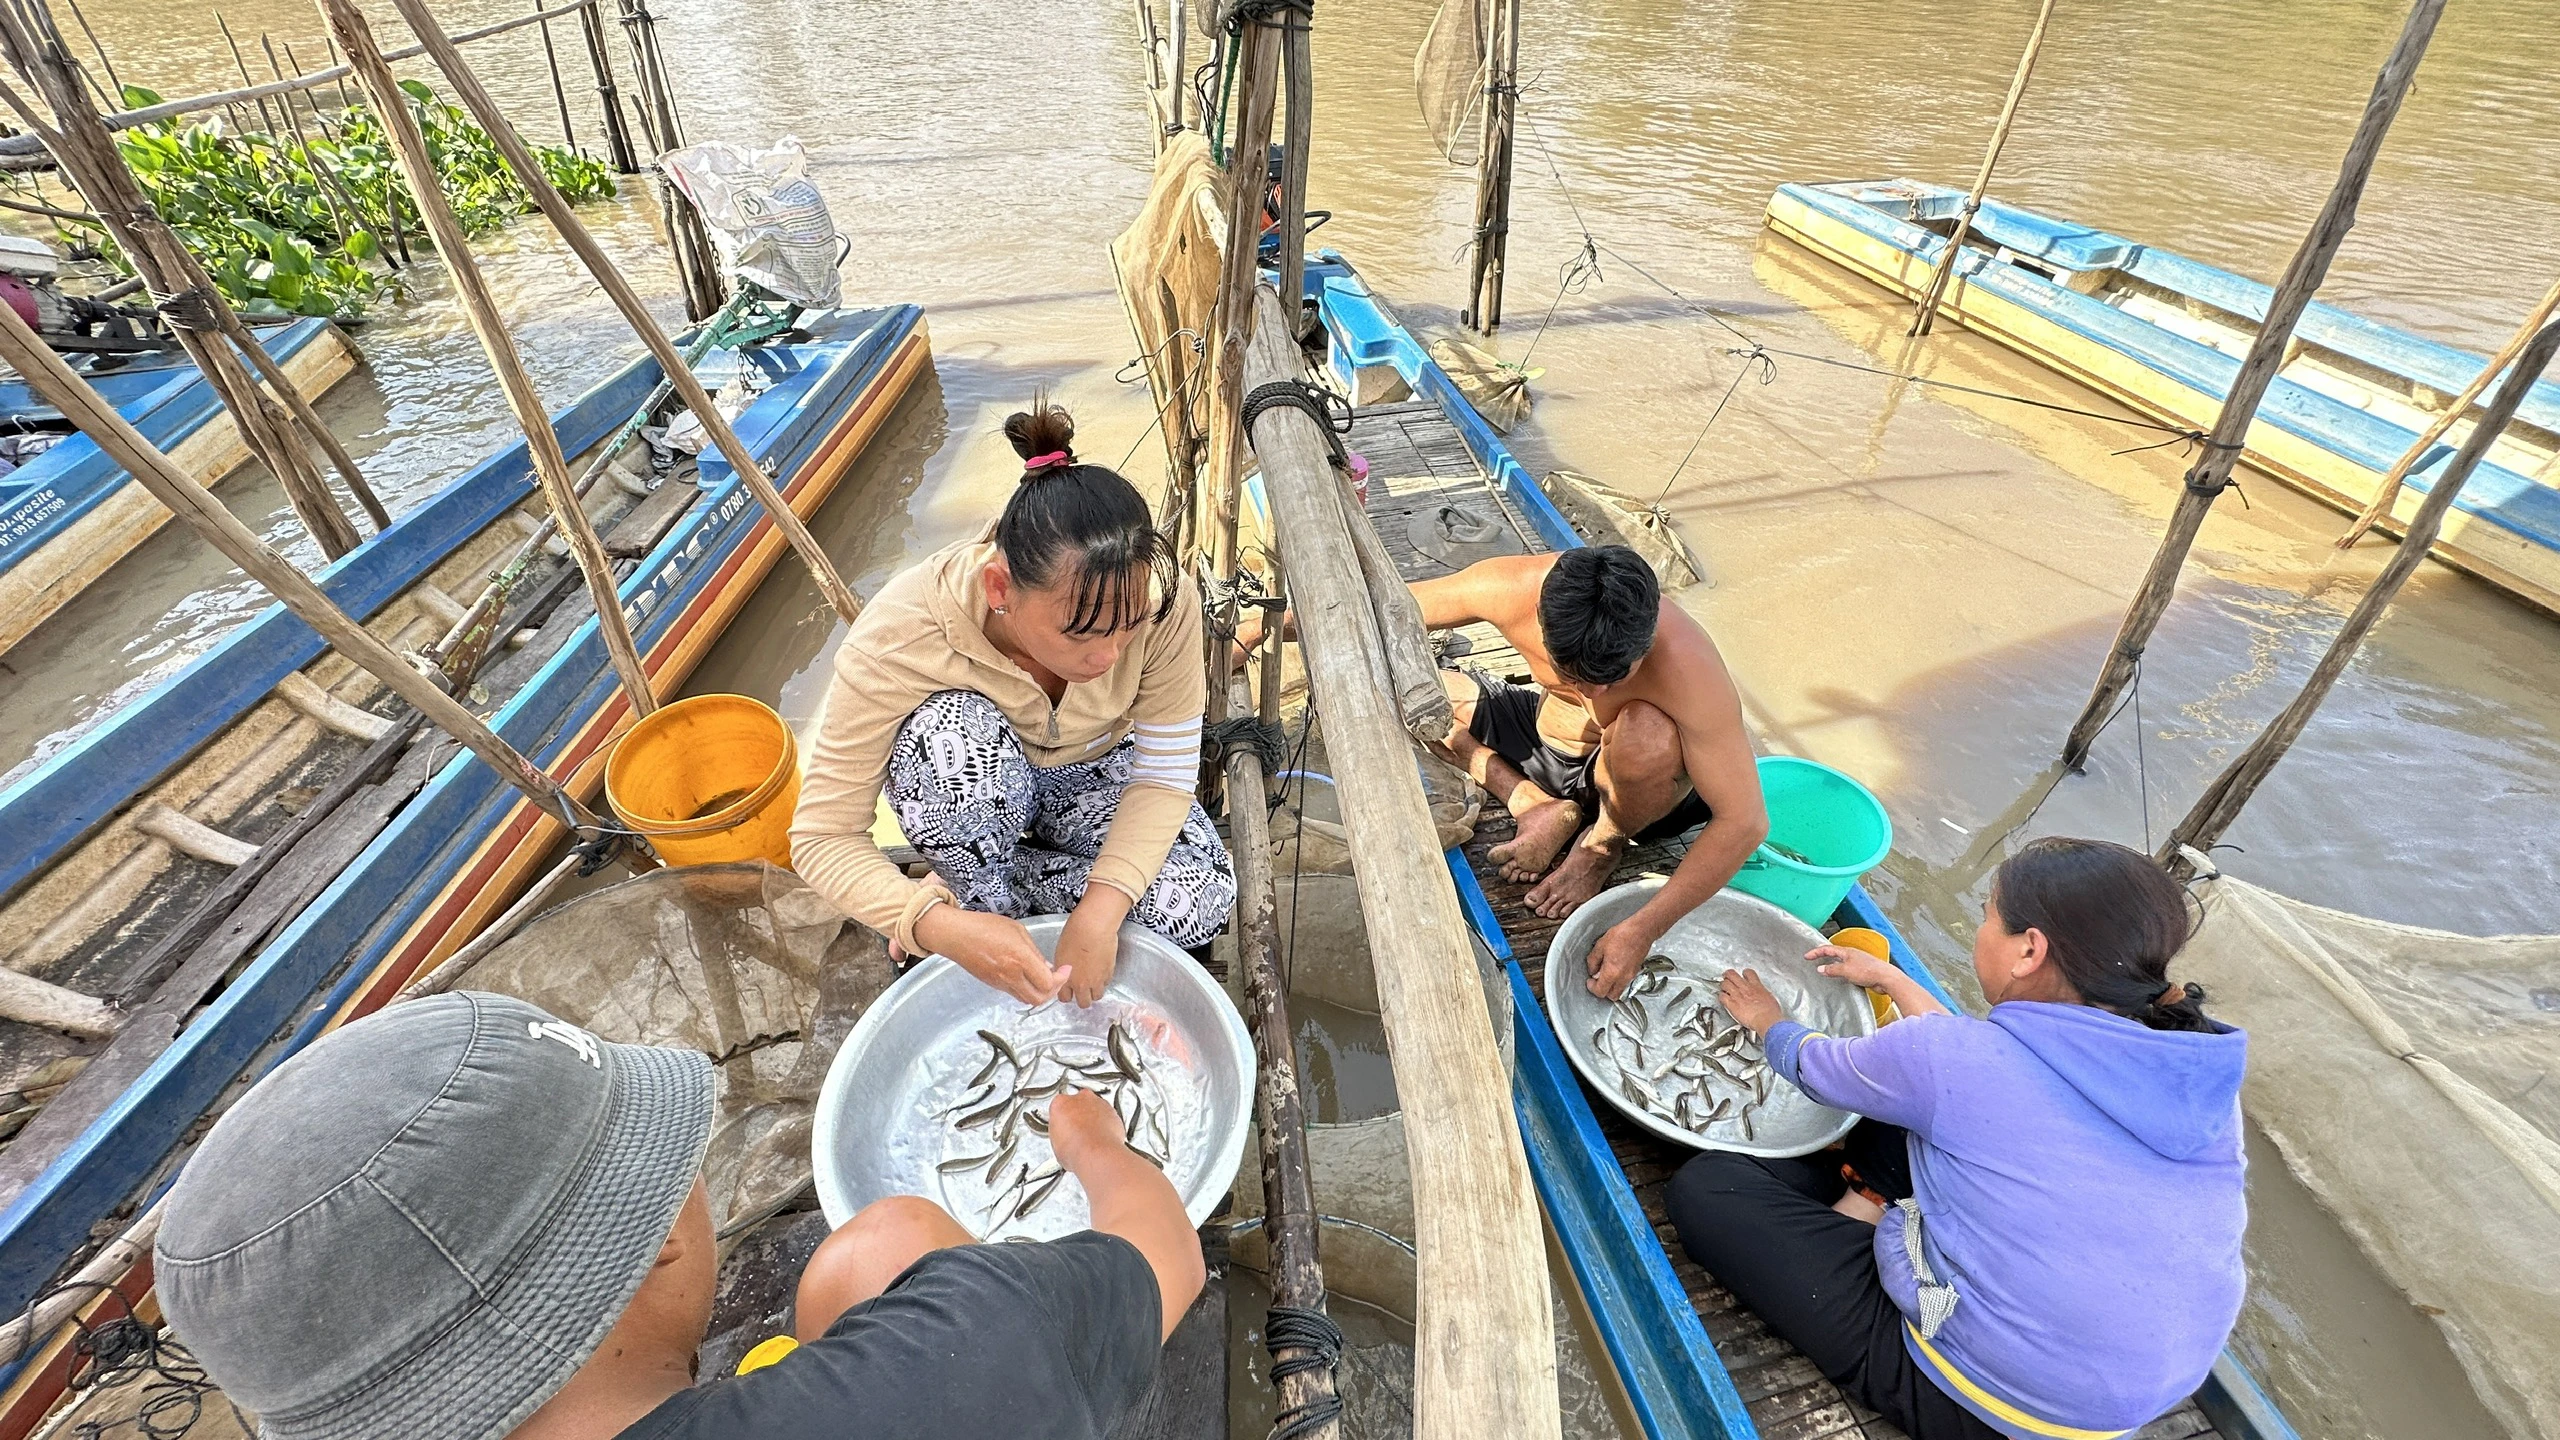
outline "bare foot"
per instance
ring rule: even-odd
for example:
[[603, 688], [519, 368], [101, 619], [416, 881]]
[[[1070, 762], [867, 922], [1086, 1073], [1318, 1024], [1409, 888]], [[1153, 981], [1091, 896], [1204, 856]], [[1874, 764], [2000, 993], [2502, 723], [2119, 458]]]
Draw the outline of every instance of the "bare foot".
[[1525, 899], [1531, 909], [1544, 918], [1563, 919], [1603, 889], [1619, 855], [1616, 848], [1578, 844], [1571, 847], [1549, 876], [1529, 891]]
[[1580, 806], [1564, 799], [1550, 799], [1534, 806], [1517, 820], [1514, 840], [1492, 848], [1487, 857], [1500, 867], [1504, 878], [1518, 884], [1539, 879], [1554, 865], [1557, 857], [1584, 827]]

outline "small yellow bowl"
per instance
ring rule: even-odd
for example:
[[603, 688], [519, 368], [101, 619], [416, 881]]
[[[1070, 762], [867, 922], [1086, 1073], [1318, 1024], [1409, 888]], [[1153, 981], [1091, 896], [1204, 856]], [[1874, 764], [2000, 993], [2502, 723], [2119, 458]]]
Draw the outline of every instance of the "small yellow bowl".
[[[1888, 938], [1876, 930], [1860, 927], [1850, 927], [1839, 930], [1828, 937], [1828, 943], [1865, 952], [1891, 964], [1891, 947]], [[1870, 990], [1867, 995], [1880, 1026], [1901, 1017], [1897, 1007], [1882, 991]]]

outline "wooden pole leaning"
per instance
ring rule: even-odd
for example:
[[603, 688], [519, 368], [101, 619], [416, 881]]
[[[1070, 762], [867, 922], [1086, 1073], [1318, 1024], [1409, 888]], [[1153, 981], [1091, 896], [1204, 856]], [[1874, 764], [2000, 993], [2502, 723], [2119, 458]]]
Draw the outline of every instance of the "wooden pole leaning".
[[2209, 850], [2237, 817], [2247, 800], [2308, 724], [2366, 636], [2429, 551], [2454, 500], [2560, 348], [2560, 323], [2547, 323], [2530, 337], [2482, 418], [2414, 514], [2395, 552], [2358, 602], [2301, 689], [2250, 745], [2210, 782], [2164, 843], [2157, 860], [2183, 877], [2182, 849]]
[[635, 717], [645, 717], [658, 708], [654, 688], [631, 635], [610, 560], [578, 496], [557, 435], [444, 194], [416, 121], [365, 19], [352, 0], [324, 0], [328, 18], [391, 143], [437, 253], [444, 260], [470, 324], [488, 356], [511, 409], [527, 439], [528, 452], [553, 517], [560, 525], [596, 608], [604, 643]]
[[1382, 646], [1388, 681], [1406, 731], [1423, 744], [1438, 744], [1447, 740], [1454, 725], [1454, 711], [1431, 655], [1429, 637], [1418, 602], [1396, 569], [1392, 557], [1363, 508], [1347, 476], [1336, 474], [1345, 530], [1352, 540]]
[[541, 808], [573, 829], [594, 830], [601, 822], [561, 786], [448, 693], [337, 606], [311, 580], [265, 544], [207, 490], [151, 445], [85, 381], [73, 373], [8, 307], [0, 306], [0, 361], [14, 367], [34, 391], [63, 414], [160, 501], [316, 631], [329, 644], [466, 747]]
[[2273, 293], [2259, 331], [2232, 384], [2219, 417], [2188, 472], [2161, 545], [2138, 588], [2087, 703], [2067, 735], [2061, 755], [2065, 765], [2079, 769], [2135, 671], [2142, 652], [2174, 595], [2178, 574], [2208, 511], [2227, 485], [2264, 394], [2284, 362], [2296, 326], [2354, 221], [2357, 204], [2382, 144], [2409, 89], [2443, 9], [2445, 0], [2415, 0], [2400, 36], [2381, 69], [2330, 195]]
[[1278, 263], [1279, 292], [1289, 306], [1303, 311], [1306, 224], [1315, 88], [1312, 72], [1312, 8], [1304, 12], [1280, 11], [1285, 100], [1280, 208], [1277, 216], [1279, 248]]
[[2340, 550], [2354, 547], [2374, 526], [2388, 517], [2406, 480], [2443, 437], [2468, 413], [2472, 404], [2518, 356], [2533, 335], [2560, 311], [2560, 281], [2555, 283], [2502, 348], [2492, 356], [2461, 392], [2446, 402], [2438, 416], [2413, 442], [2382, 480], [2374, 498], [2335, 543]]
[[[1262, 760], [1250, 747], [1235, 747], [1226, 755], [1225, 788], [1237, 880], [1236, 955], [1258, 1052], [1257, 1099], [1265, 1226], [1273, 1304], [1323, 1311], [1325, 1292], [1305, 1135], [1306, 1109], [1295, 1057], [1295, 1034], [1279, 969], [1277, 909]], [[1338, 1408], [1334, 1375], [1329, 1367], [1312, 1367], [1279, 1377], [1275, 1382], [1283, 1418]], [[1241, 677], [1214, 677], [1213, 687], [1227, 689], [1232, 713], [1254, 713], [1253, 697]], [[1332, 1440], [1339, 1432], [1338, 1418], [1303, 1433], [1304, 1440]], [[1283, 640], [1275, 625], [1263, 641], [1272, 655], [1280, 650]]]
[[1930, 334], [1937, 312], [1962, 253], [1962, 247], [1985, 196], [1993, 172], [2014, 123], [2021, 100], [2038, 57], [2057, 0], [2044, 0], [2016, 69], [1988, 147], [1972, 187], [1958, 213], [1941, 261], [1934, 269], [1908, 332], [1912, 337]]
[[[1247, 336], [1251, 329], [1268, 151], [1279, 84], [1281, 35], [1277, 25], [1247, 19], [1240, 35], [1230, 36], [1227, 43], [1244, 47], [1237, 61], [1233, 144], [1228, 152], [1224, 201], [1226, 226], [1220, 278], [1209, 325], [1214, 383], [1207, 430], [1211, 444], [1209, 481], [1201, 496], [1212, 509], [1199, 531], [1215, 575], [1228, 578], [1236, 573], [1245, 436], [1241, 422]], [[1220, 707], [1224, 691], [1212, 686], [1212, 710]], [[1231, 631], [1235, 617], [1232, 612], [1221, 618]]]
[[[209, 277], [160, 216], [128, 169], [86, 89], [57, 28], [39, 3], [27, 10], [0, 5], [0, 46], [54, 112], [54, 124], [46, 125], [14, 90], [5, 90], [6, 102], [55, 159], [134, 266], [181, 346], [217, 394], [250, 452], [274, 474], [303, 525], [331, 560], [354, 548], [359, 538], [293, 434], [293, 420], [253, 380], [232, 347], [263, 356], [215, 289]], [[280, 368], [272, 373], [280, 394], [293, 389]]]
[[549, 221], [611, 299], [654, 358], [679, 398], [703, 424], [707, 436], [769, 515], [840, 617], [851, 624], [862, 607], [821, 545], [714, 402], [674, 342], [661, 331], [638, 294], [545, 175], [534, 155], [489, 95], [456, 46], [446, 36], [423, 0], [394, 0], [397, 8], [464, 104], [486, 132]]
[[[1418, 1259], [1414, 1436], [1419, 1440], [1477, 1440], [1486, 1435], [1552, 1440], [1560, 1433], [1550, 1301], [1542, 1225], [1473, 947], [1420, 782], [1411, 741], [1388, 693], [1370, 680], [1378, 667], [1368, 599], [1318, 422], [1292, 407], [1273, 407], [1255, 418], [1254, 437], [1291, 586], [1297, 626], [1332, 771], [1343, 793], [1343, 821], [1374, 957], [1380, 1005], [1407, 1125]], [[1258, 294], [1251, 377], [1261, 382], [1304, 376], [1289, 312], [1267, 288]]]
[[1516, 136], [1519, 0], [1492, 0], [1488, 8], [1492, 24], [1487, 46], [1484, 117], [1478, 172], [1478, 187], [1468, 302], [1462, 320], [1484, 335], [1491, 335], [1501, 324]]

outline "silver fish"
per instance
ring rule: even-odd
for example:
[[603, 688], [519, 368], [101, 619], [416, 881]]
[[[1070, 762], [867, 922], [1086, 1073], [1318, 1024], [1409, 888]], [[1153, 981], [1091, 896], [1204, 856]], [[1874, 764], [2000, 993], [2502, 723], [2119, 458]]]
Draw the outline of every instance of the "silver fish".
[[991, 1030], [981, 1029], [977, 1033], [979, 1037], [987, 1042], [998, 1057], [1018, 1068], [1021, 1064], [1020, 1056], [1008, 1041]]
[[950, 1174], [977, 1168], [991, 1159], [999, 1158], [993, 1155], [983, 1155], [953, 1157], [942, 1162], [937, 1168], [939, 1173]]
[[1107, 1046], [1111, 1058], [1121, 1074], [1134, 1081], [1141, 1078], [1143, 1067], [1135, 1052], [1135, 1048], [1123, 1024], [1115, 1020], [1108, 1031]]
[[1013, 1097], [1008, 1096], [971, 1114], [960, 1117], [955, 1123], [956, 1128], [964, 1130], [973, 1129], [992, 1122], [1005, 1113], [1015, 1102]]
[[1005, 1167], [1006, 1163], [1012, 1159], [1018, 1149], [1019, 1143], [1018, 1139], [1005, 1141], [991, 1164], [987, 1168], [987, 1180], [992, 1184]]
[[1062, 1169], [1052, 1168], [1045, 1180], [1039, 1181], [1013, 1212], [1010, 1219], [1016, 1221], [1023, 1219], [1040, 1206], [1060, 1185], [1065, 1175]]

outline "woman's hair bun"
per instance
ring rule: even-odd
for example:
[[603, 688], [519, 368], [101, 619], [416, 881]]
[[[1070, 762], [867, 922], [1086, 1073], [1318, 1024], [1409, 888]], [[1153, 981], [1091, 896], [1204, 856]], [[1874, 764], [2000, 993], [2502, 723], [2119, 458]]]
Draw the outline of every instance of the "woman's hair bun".
[[1074, 421], [1065, 407], [1049, 403], [1044, 395], [1035, 397], [1031, 410], [1009, 414], [1003, 425], [1004, 434], [1019, 456], [1027, 461], [1054, 455], [1065, 455], [1070, 464], [1073, 459], [1071, 444], [1075, 431]]

